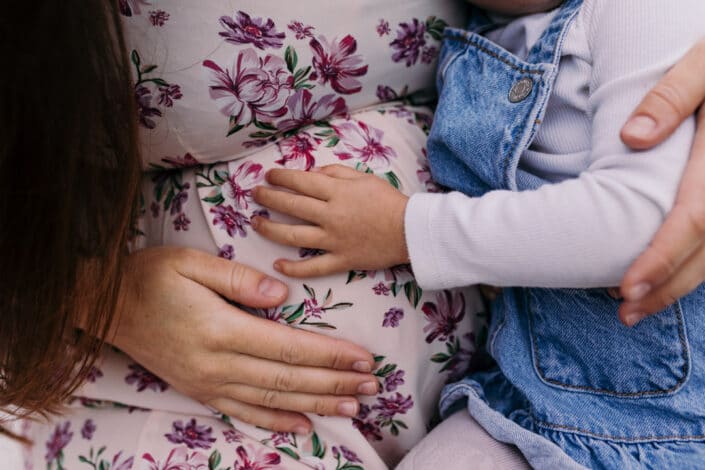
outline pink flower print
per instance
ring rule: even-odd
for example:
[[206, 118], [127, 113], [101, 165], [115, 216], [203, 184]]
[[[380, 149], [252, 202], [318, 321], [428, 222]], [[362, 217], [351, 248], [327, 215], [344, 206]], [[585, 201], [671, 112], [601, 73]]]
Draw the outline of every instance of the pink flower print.
[[425, 47], [422, 51], [421, 58], [421, 62], [425, 64], [430, 64], [437, 58], [439, 51], [435, 46]]
[[315, 28], [312, 26], [305, 26], [302, 22], [298, 21], [293, 21], [288, 24], [288, 29], [295, 33], [296, 40], [301, 40], [307, 38], [312, 38], [313, 34], [312, 32]]
[[390, 160], [397, 157], [395, 150], [390, 147], [383, 145], [382, 140], [385, 134], [382, 130], [369, 126], [363, 122], [359, 121], [347, 121], [335, 127], [345, 151], [334, 153], [341, 160], [347, 160], [354, 159], [366, 164], [372, 171], [384, 170], [388, 169]]
[[405, 383], [404, 377], [405, 373], [403, 370], [396, 370], [396, 371], [387, 376], [385, 380], [384, 386], [387, 392], [394, 392], [397, 388]]
[[249, 125], [253, 120], [269, 120], [281, 117], [287, 113], [286, 103], [293, 86], [293, 76], [287, 71], [285, 60], [269, 54], [263, 59], [259, 58], [253, 49], [246, 49], [237, 55], [228, 69], [224, 70], [212, 61], [208, 60], [203, 62], [203, 66], [207, 68], [210, 73], [210, 96], [216, 103], [222, 113], [231, 118], [232, 124], [239, 126]]
[[163, 27], [170, 17], [169, 13], [165, 11], [161, 10], [153, 10], [149, 12], [149, 18], [152, 25], [156, 27]]
[[391, 30], [389, 22], [383, 19], [380, 19], [377, 27], [376, 30], [379, 37], [382, 37], [390, 34]]
[[84, 439], [89, 440], [91, 440], [93, 436], [96, 429], [96, 426], [93, 420], [89, 419], [84, 422], [84, 423], [81, 430], [81, 435]]
[[137, 15], [141, 14], [141, 6], [149, 6], [151, 3], [147, 0], [118, 0], [119, 9], [121, 14], [130, 18], [133, 14]]
[[216, 440], [212, 435], [212, 428], [205, 425], [199, 425], [194, 417], [185, 423], [180, 420], [172, 422], [172, 432], [164, 435], [168, 440], [175, 444], [184, 444], [190, 449], [198, 448], [209, 449]]
[[165, 86], [159, 87], [159, 93], [158, 104], [162, 105], [166, 107], [172, 107], [175, 100], [180, 100], [183, 96], [179, 85], [169, 85]]
[[341, 456], [350, 463], [362, 463], [357, 454], [341, 444], [340, 448], [335, 446], [331, 448], [333, 456], [337, 459]]
[[322, 36], [309, 42], [314, 55], [312, 64], [315, 70], [310, 77], [313, 81], [317, 79], [322, 85], [330, 82], [331, 87], [339, 94], [352, 94], [361, 91], [363, 85], [355, 77], [365, 76], [369, 67], [363, 64], [362, 56], [355, 55], [357, 48], [357, 42], [350, 34], [339, 41], [329, 42]]
[[396, 52], [392, 55], [393, 62], [398, 62], [405, 61], [407, 67], [414, 65], [418, 60], [421, 49], [426, 45], [425, 33], [426, 29], [425, 24], [414, 18], [412, 22], [408, 23], [400, 23], [397, 32], [397, 38], [389, 44]]
[[286, 445], [290, 444], [291, 440], [291, 436], [290, 433], [282, 432], [276, 432], [271, 435], [271, 441], [274, 446], [278, 446], [283, 444]]
[[190, 452], [187, 448], [181, 446], [171, 450], [163, 464], [155, 459], [150, 453], [143, 454], [142, 459], [149, 463], [149, 470], [208, 470], [209, 466], [208, 457], [197, 451]]
[[315, 318], [320, 319], [324, 311], [323, 306], [320, 306], [315, 298], [309, 298], [304, 301], [304, 314], [306, 318], [314, 317]]
[[173, 168], [183, 168], [192, 167], [198, 165], [200, 162], [189, 153], [187, 153], [182, 157], [166, 157], [162, 158], [162, 162], [166, 163]]
[[220, 250], [218, 256], [225, 259], [229, 260], [233, 260], [235, 257], [234, 247], [229, 244], [225, 244]]
[[279, 146], [282, 158], [274, 162], [287, 168], [307, 171], [315, 166], [315, 158], [313, 154], [320, 142], [320, 140], [305, 132], [299, 132], [293, 136], [279, 142]]
[[86, 380], [91, 383], [95, 383], [98, 379], [104, 376], [103, 372], [98, 368], [94, 366], [92, 366], [88, 373], [86, 377]]
[[134, 459], [134, 455], [121, 461], [120, 460], [122, 456], [122, 451], [121, 451], [114, 455], [112, 461], [110, 465], [105, 467], [111, 470], [131, 470], [133, 465]]
[[243, 446], [239, 446], [236, 450], [238, 458], [234, 463], [234, 470], [267, 470], [271, 469], [275, 466], [280, 464], [281, 458], [279, 454], [275, 452], [267, 452], [268, 448], [255, 448], [248, 445], [249, 453]]
[[381, 397], [377, 397], [377, 404], [373, 405], [372, 409], [379, 412], [379, 417], [387, 419], [392, 419], [398, 414], [404, 414], [412, 408], [414, 403], [411, 395], [405, 397], [398, 392], [389, 398]]
[[419, 168], [416, 173], [417, 175], [418, 181], [424, 185], [427, 192], [434, 193], [442, 192], [440, 188], [435, 182], [432, 178], [430, 167], [427, 157], [427, 151], [424, 147], [422, 150], [422, 156], [419, 156], [418, 161]]
[[140, 85], [135, 88], [135, 97], [137, 104], [139, 121], [142, 126], [148, 129], [154, 129], [156, 126], [156, 122], [151, 118], [156, 117], [161, 117], [162, 113], [159, 109], [152, 106], [152, 95], [150, 90], [146, 86]]
[[375, 295], [382, 296], [389, 296], [391, 291], [391, 290], [387, 285], [382, 282], [380, 282], [377, 284], [372, 288], [375, 294]]
[[234, 18], [226, 16], [220, 17], [220, 24], [226, 30], [218, 34], [226, 40], [224, 41], [234, 44], [251, 44], [258, 49], [263, 50], [268, 47], [277, 49], [282, 47], [285, 33], [278, 32], [272, 19], [254, 18], [242, 11], [238, 11]]
[[227, 443], [240, 443], [244, 437], [244, 435], [239, 431], [235, 429], [229, 429], [223, 431], [223, 435]]
[[230, 205], [220, 205], [210, 209], [211, 213], [215, 214], [213, 221], [213, 225], [224, 229], [231, 238], [238, 234], [242, 237], [246, 236], [245, 226], [250, 225], [249, 219], [243, 214], [237, 211]]
[[255, 311], [256, 315], [264, 319], [277, 322], [282, 319], [282, 312], [280, 308], [276, 308], [258, 309]]
[[140, 365], [135, 363], [128, 365], [128, 367], [131, 371], [125, 378], [125, 382], [129, 385], [137, 384], [137, 392], [142, 392], [148, 389], [157, 392], [165, 392], [168, 388], [168, 384], [155, 375], [150, 372]]
[[174, 230], [178, 232], [179, 231], [188, 231], [191, 222], [189, 218], [184, 213], [180, 213], [173, 221]]
[[385, 313], [382, 327], [390, 327], [395, 328], [399, 326], [400, 322], [404, 318], [404, 313], [402, 309], [398, 308], [392, 308]]
[[329, 94], [322, 97], [316, 102], [312, 101], [313, 95], [309, 89], [301, 89], [294, 93], [287, 102], [287, 107], [289, 110], [289, 117], [279, 122], [276, 126], [283, 131], [297, 129], [333, 116], [338, 116], [348, 113], [347, 105], [344, 99], [334, 94]]
[[256, 186], [264, 181], [264, 173], [262, 164], [256, 164], [250, 161], [245, 161], [229, 176], [228, 181], [230, 188], [230, 196], [235, 202], [236, 208], [248, 210], [249, 204], [252, 200], [252, 190]]
[[47, 451], [45, 457], [46, 463], [51, 463], [61, 455], [63, 450], [70, 442], [73, 436], [73, 432], [70, 431], [70, 421], [66, 421], [62, 424], [56, 425], [55, 429], [46, 444]]
[[464, 317], [465, 313], [465, 300], [463, 294], [459, 292], [452, 292], [447, 290], [438, 293], [436, 296], [436, 303], [429, 302], [425, 302], [422, 308], [426, 319], [429, 323], [424, 327], [423, 331], [428, 333], [426, 340], [427, 343], [431, 343], [436, 340], [445, 341], [451, 337]]

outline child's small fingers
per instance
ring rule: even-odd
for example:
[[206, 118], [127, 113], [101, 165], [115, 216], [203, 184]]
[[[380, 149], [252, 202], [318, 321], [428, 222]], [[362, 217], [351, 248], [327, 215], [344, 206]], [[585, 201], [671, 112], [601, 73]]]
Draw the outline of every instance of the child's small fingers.
[[319, 227], [303, 225], [293, 225], [277, 223], [273, 222], [262, 217], [255, 217], [252, 221], [253, 228], [262, 236], [276, 243], [299, 248], [303, 247], [325, 249], [325, 245], [326, 233]]
[[265, 207], [274, 211], [314, 223], [319, 222], [319, 215], [323, 213], [325, 208], [325, 203], [315, 198], [277, 190], [262, 186], [254, 188], [253, 195], [255, 202]]
[[355, 179], [360, 177], [365, 174], [354, 169], [344, 165], [338, 164], [332, 164], [320, 168], [317, 172], [326, 175], [330, 177], [342, 179]]
[[299, 170], [279, 169], [272, 169], [266, 173], [266, 179], [270, 184], [292, 190], [301, 194], [325, 201], [329, 199], [331, 193], [334, 188], [333, 183], [328, 176], [320, 172], [307, 172]]
[[298, 278], [319, 277], [342, 272], [349, 270], [338, 256], [328, 253], [302, 261], [278, 260], [274, 263], [274, 268], [279, 272], [289, 277]]

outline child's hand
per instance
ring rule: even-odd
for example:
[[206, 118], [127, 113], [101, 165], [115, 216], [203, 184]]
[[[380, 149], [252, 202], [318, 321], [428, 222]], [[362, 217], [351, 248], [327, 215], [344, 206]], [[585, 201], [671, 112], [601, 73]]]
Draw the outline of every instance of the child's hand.
[[408, 198], [385, 181], [373, 175], [362, 173], [341, 165], [332, 165], [313, 172], [278, 169], [267, 172], [267, 182], [295, 193], [260, 186], [255, 189], [254, 198], [257, 203], [275, 211], [304, 220], [314, 225], [292, 225], [276, 223], [261, 217], [253, 218], [252, 225], [257, 232], [270, 240], [290, 246], [321, 249], [325, 254], [301, 261], [277, 260], [274, 265], [276, 270], [290, 277], [314, 277], [356, 269], [363, 270], [382, 269], [409, 262], [404, 233], [404, 215]]

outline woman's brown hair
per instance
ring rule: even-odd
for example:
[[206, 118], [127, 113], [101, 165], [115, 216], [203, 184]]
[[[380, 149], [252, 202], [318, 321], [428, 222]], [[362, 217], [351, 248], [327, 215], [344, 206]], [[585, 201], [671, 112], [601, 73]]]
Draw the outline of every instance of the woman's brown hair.
[[0, 59], [3, 63], [0, 79], [0, 279], [0, 406], [20, 415], [31, 412], [51, 413], [59, 410], [63, 400], [91, 373], [95, 357], [115, 318], [127, 239], [139, 184], [139, 163], [136, 132], [136, 113], [128, 60], [121, 28], [117, 0], [45, 0], [30, 2], [8, 2], [0, 18]]

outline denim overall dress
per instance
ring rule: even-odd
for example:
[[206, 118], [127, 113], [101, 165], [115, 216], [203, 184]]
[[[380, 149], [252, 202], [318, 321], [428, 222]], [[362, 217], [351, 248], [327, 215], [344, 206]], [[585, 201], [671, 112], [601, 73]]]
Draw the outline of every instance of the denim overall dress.
[[[602, 289], [507, 288], [493, 304], [487, 349], [497, 366], [487, 371], [476, 372], [444, 390], [440, 408], [445, 417], [464, 407], [495, 439], [516, 445], [534, 468], [705, 468], [705, 314], [705, 287], [631, 329], [619, 323], [617, 313], [619, 302]], [[429, 157], [434, 178], [446, 187], [477, 198], [492, 190], [531, 191], [548, 182], [519, 167], [519, 159], [535, 138], [558, 73], [564, 38], [581, 7], [582, 0], [567, 0], [555, 14], [551, 23], [523, 61], [481, 35], [496, 26], [478, 9], [467, 31], [446, 29], [438, 71], [439, 104], [428, 144]]]

